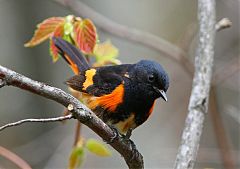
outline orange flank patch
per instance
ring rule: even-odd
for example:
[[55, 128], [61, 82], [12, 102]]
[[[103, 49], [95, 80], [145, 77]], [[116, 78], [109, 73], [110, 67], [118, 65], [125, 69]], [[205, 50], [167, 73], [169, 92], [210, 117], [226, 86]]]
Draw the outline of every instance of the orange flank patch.
[[133, 112], [128, 118], [123, 121], [121, 121], [116, 124], [115, 125], [115, 126], [121, 134], [126, 134], [127, 132], [130, 128], [132, 129], [136, 128], [135, 118], [135, 114]]
[[86, 88], [93, 84], [93, 78], [96, 73], [96, 69], [90, 69], [86, 71], [85, 74], [86, 79], [84, 83], [83, 84], [83, 90], [84, 90], [88, 89]]
[[70, 59], [70, 57], [65, 54], [64, 56], [65, 58], [69, 63], [71, 68], [76, 75], [80, 73], [78, 68], [76, 64]]
[[92, 100], [91, 100], [89, 104], [88, 103], [89, 108], [93, 110], [94, 109], [98, 106], [100, 106], [112, 112], [114, 112], [116, 110], [117, 106], [123, 102], [124, 90], [124, 86], [125, 85], [121, 84], [115, 88], [112, 92], [112, 93], [99, 97], [96, 97]]
[[156, 100], [155, 100], [152, 106], [149, 111], [148, 116], [150, 116], [153, 111], [153, 110]]

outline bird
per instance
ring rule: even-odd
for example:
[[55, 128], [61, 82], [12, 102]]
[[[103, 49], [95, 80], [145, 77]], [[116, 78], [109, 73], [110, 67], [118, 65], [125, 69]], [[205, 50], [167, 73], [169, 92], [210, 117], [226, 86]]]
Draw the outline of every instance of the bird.
[[69, 87], [82, 93], [83, 93], [86, 99], [86, 105], [100, 118], [107, 124], [123, 136], [130, 137], [133, 130], [144, 123], [152, 113], [155, 103], [158, 98], [161, 98], [165, 101], [167, 101], [167, 97], [166, 93], [169, 87], [169, 78], [167, 73], [159, 63], [149, 60], [141, 60], [134, 64], [111, 65], [98, 67], [91, 67], [79, 49], [72, 44], [59, 37], [52, 37], [53, 43], [57, 48], [59, 53], [68, 64], [69, 64], [75, 75], [71, 77], [65, 82]]

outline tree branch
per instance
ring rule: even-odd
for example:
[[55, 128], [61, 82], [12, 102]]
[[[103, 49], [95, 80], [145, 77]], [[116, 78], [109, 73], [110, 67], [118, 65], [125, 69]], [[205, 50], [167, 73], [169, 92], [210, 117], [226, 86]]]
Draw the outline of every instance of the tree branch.
[[24, 169], [32, 169], [26, 161], [25, 161], [17, 155], [14, 153], [1, 146], [0, 147], [0, 155], [4, 157], [19, 167], [19, 168]]
[[[118, 136], [112, 141], [111, 137], [112, 138], [116, 136], [116, 133], [106, 124], [99, 118], [89, 109], [78, 100], [71, 95], [65, 92], [58, 88], [53, 87], [43, 83], [35, 81], [29, 78], [15, 72], [0, 65], [0, 79], [5, 83], [3, 84], [14, 86], [24, 90], [26, 90], [54, 101], [59, 103], [68, 108], [71, 112], [74, 118], [75, 118], [90, 128], [96, 133], [104, 140], [110, 142], [109, 144], [123, 156], [127, 164], [130, 169], [140, 169], [144, 168], [143, 163], [143, 157], [133, 145], [131, 140], [128, 140]], [[72, 105], [69, 108], [68, 105]]]
[[222, 18], [215, 26], [215, 29], [218, 31], [220, 31], [224, 29], [228, 28], [232, 26], [232, 21], [231, 23], [230, 19], [226, 18]]
[[43, 123], [50, 122], [54, 122], [67, 120], [73, 118], [73, 116], [74, 115], [70, 114], [66, 116], [62, 116], [53, 118], [49, 118], [33, 119], [25, 119], [17, 121], [18, 122], [9, 123], [5, 125], [0, 127], [0, 131], [4, 130], [6, 128], [15, 126], [20, 125], [27, 122], [38, 122]]
[[174, 167], [176, 169], [191, 169], [194, 167], [194, 163], [196, 159], [204, 122], [204, 121], [208, 108], [209, 93], [211, 80], [214, 57], [214, 49], [215, 31], [216, 33], [215, 24], [215, 0], [198, 0], [198, 13], [199, 27], [199, 37], [198, 46], [195, 59], [195, 71], [194, 75], [192, 91], [188, 108], [189, 113], [185, 122], [185, 127], [182, 136], [182, 140], [177, 156]]

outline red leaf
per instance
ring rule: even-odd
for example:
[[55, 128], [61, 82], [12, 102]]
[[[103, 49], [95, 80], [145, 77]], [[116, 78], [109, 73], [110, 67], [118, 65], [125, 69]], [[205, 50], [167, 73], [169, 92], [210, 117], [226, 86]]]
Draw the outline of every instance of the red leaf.
[[51, 36], [51, 35], [59, 25], [63, 24], [65, 21], [66, 20], [62, 17], [52, 17], [45, 20], [41, 23], [37, 25], [37, 29], [35, 31], [34, 35], [31, 40], [23, 45], [26, 47], [31, 47], [35, 46], [39, 44]]
[[97, 37], [96, 27], [94, 25], [91, 20], [87, 19], [85, 19], [81, 21], [76, 21], [74, 25], [74, 38], [75, 42], [82, 52], [86, 54], [91, 54], [93, 51], [94, 47], [96, 43]]
[[[59, 59], [58, 51], [58, 48], [56, 47], [52, 41], [52, 38], [50, 38], [50, 53], [52, 57], [54, 63], [55, 62]], [[58, 37], [62, 37], [64, 33], [64, 24], [60, 24], [62, 25], [59, 25], [51, 35], [51, 36]]]

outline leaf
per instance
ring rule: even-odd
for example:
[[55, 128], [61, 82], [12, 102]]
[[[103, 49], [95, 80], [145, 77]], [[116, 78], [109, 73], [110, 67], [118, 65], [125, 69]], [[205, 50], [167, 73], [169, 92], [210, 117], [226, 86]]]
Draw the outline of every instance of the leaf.
[[66, 20], [62, 17], [52, 17], [45, 20], [41, 23], [37, 25], [37, 29], [36, 29], [34, 34], [31, 40], [23, 45], [26, 47], [32, 47], [37, 45], [44, 41], [51, 36], [51, 35], [59, 25], [63, 24], [65, 21]]
[[105, 42], [100, 44], [96, 44], [95, 48], [94, 49], [94, 54], [96, 57], [97, 66], [98, 65], [100, 66], [107, 63], [117, 64], [120, 64], [120, 61], [117, 59], [115, 58], [117, 57], [119, 52], [117, 48], [110, 42], [112, 41], [107, 41]]
[[86, 148], [91, 152], [99, 156], [104, 157], [111, 156], [111, 151], [102, 143], [94, 139], [88, 139], [86, 143]]
[[97, 39], [97, 35], [96, 28], [92, 22], [92, 21], [88, 19], [85, 19], [81, 21], [76, 21], [74, 25], [74, 39], [76, 44], [80, 49], [83, 53], [87, 54], [91, 54], [93, 52], [95, 44], [96, 44]]
[[73, 24], [69, 22], [66, 22], [64, 25], [64, 34], [66, 35], [70, 35], [73, 31]]
[[[52, 38], [50, 38], [50, 55], [52, 56], [53, 62], [56, 62], [59, 58], [58, 49], [54, 44], [52, 40]], [[62, 37], [64, 33], [64, 24], [60, 24], [51, 35], [51, 36], [58, 37]]]
[[73, 15], [69, 15], [65, 17], [64, 31], [64, 35], [71, 35], [69, 34], [73, 33], [73, 27], [74, 29], [73, 24], [73, 23], [76, 18], [76, 17], [73, 16]]
[[[70, 155], [68, 169], [74, 169], [82, 165], [82, 164], [84, 160], [84, 156], [85, 154], [83, 145], [81, 142], [80, 146], [78, 143], [72, 150], [72, 151]], [[82, 142], [81, 139], [80, 141]]]

